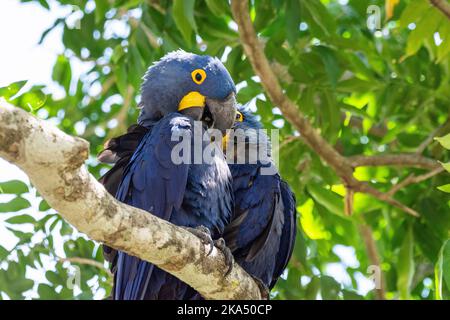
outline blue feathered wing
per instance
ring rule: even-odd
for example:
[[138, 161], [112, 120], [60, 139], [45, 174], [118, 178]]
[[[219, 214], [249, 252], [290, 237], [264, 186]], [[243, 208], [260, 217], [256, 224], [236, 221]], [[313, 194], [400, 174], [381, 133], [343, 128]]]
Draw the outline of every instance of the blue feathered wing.
[[[190, 120], [177, 114], [172, 114], [163, 118], [145, 135], [125, 170], [123, 178], [116, 195], [117, 199], [128, 204], [148, 211], [161, 218], [171, 221], [173, 213], [180, 209], [186, 189], [189, 167], [188, 163], [174, 164], [171, 158], [171, 153], [174, 146], [179, 141], [172, 141], [172, 135], [175, 131], [188, 132], [193, 128]], [[176, 299], [176, 294], [182, 295], [187, 288], [185, 284], [151, 264], [119, 251], [117, 262], [117, 272], [115, 278], [114, 298], [127, 300], [164, 298], [165, 291], [168, 298]]]

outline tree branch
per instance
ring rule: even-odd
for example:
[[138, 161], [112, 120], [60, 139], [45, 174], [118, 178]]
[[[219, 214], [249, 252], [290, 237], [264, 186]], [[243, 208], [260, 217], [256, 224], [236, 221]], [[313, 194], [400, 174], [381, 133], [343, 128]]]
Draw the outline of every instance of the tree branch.
[[414, 153], [404, 153], [402, 154], [385, 154], [369, 156], [360, 155], [348, 157], [348, 161], [353, 168], [364, 166], [389, 166], [412, 167], [433, 170], [441, 166], [436, 160], [424, 157]]
[[49, 204], [64, 218], [79, 230], [95, 240], [154, 264], [190, 285], [208, 299], [261, 299], [261, 294], [257, 285], [249, 275], [235, 263], [230, 274], [224, 278], [225, 259], [222, 253], [214, 247], [211, 255], [207, 256], [208, 248], [195, 236], [189, 232], [142, 210], [123, 204], [111, 196], [104, 188], [87, 170], [83, 163], [89, 156], [89, 145], [85, 140], [67, 135], [58, 129], [18, 108], [11, 105], [0, 99], [0, 157], [20, 167], [29, 177], [32, 183]]
[[376, 296], [378, 300], [385, 300], [386, 298], [385, 294], [386, 294], [384, 274], [381, 270], [381, 265], [380, 258], [376, 244], [371, 228], [369, 226], [361, 224], [359, 227], [359, 230], [365, 244], [367, 255], [371, 264], [377, 266], [380, 271], [380, 288], [375, 288], [376, 292]]
[[449, 20], [450, 18], [450, 4], [445, 0], [430, 0], [431, 4], [441, 11], [442, 13], [446, 15]]
[[368, 194], [375, 198], [387, 203], [415, 217], [419, 217], [420, 215], [418, 212], [411, 208], [394, 199], [392, 196], [387, 193], [382, 192], [366, 183], [358, 181], [357, 185], [352, 187], [355, 191]]
[[[436, 160], [422, 156], [418, 151], [414, 153], [384, 154], [367, 156], [361, 155], [350, 156], [346, 158], [349, 164], [353, 168], [368, 166], [372, 167], [381, 166], [387, 166], [408, 167], [433, 170], [443, 167]], [[289, 136], [281, 143], [280, 148], [281, 148], [295, 140], [304, 140], [299, 136]]]
[[419, 183], [435, 176], [440, 173], [445, 171], [443, 167], [442, 166], [434, 169], [424, 174], [417, 176], [416, 176], [412, 174], [410, 175], [402, 181], [392, 187], [393, 188], [386, 193], [391, 196], [392, 196], [401, 189], [407, 186], [412, 184]]
[[434, 140], [434, 138], [442, 135], [446, 133], [450, 130], [450, 114], [449, 116], [444, 123], [431, 132], [427, 138], [421, 143], [415, 152], [417, 154], [422, 154], [425, 150]]
[[111, 277], [113, 276], [112, 272], [108, 269], [100, 262], [92, 259], [80, 257], [69, 257], [65, 258], [59, 257], [57, 261], [61, 263], [65, 262], [69, 262], [74, 264], [89, 265], [95, 267], [104, 271]]
[[311, 124], [295, 103], [288, 98], [284, 93], [258, 39], [250, 18], [248, 4], [248, 0], [232, 0], [231, 5], [233, 17], [238, 26], [240, 38], [242, 44], [245, 52], [255, 72], [261, 80], [262, 85], [273, 104], [279, 108], [284, 116], [299, 132], [302, 138], [308, 146], [320, 156], [335, 172], [341, 179], [347, 189], [348, 196], [346, 200], [346, 213], [349, 214], [352, 206], [352, 198], [353, 192], [363, 192], [398, 208], [416, 217], [420, 215], [414, 210], [404, 205], [387, 194], [380, 191], [372, 187], [368, 184], [357, 180], [353, 175], [353, 167], [348, 159], [342, 155], [327, 142]]
[[284, 93], [263, 51], [252, 24], [249, 13], [248, 1], [244, 0], [233, 0], [231, 4], [233, 16], [238, 26], [241, 40], [244, 50], [251, 63], [256, 74], [260, 77], [261, 83], [271, 100], [281, 111], [285, 117], [300, 133], [305, 142], [324, 160], [328, 163], [343, 180], [349, 182], [352, 180], [352, 170], [345, 158], [336, 151], [316, 130], [310, 123], [299, 109], [296, 104], [289, 99]]

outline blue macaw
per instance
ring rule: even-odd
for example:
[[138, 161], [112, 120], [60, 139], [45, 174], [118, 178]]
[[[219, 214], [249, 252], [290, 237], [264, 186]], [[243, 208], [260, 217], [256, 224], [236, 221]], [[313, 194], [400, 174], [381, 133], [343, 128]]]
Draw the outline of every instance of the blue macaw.
[[[109, 191], [120, 201], [148, 211], [179, 226], [185, 227], [201, 237], [216, 239], [220, 237], [233, 212], [233, 196], [230, 172], [220, 147], [216, 150], [211, 163], [194, 164], [192, 153], [188, 163], [174, 164], [171, 158], [172, 149], [179, 141], [172, 141], [172, 133], [190, 134], [191, 151], [194, 151], [193, 142], [194, 121], [203, 121], [202, 129], [215, 128], [224, 132], [233, 125], [236, 113], [235, 100], [235, 86], [228, 72], [219, 59], [177, 51], [168, 54], [148, 69], [143, 81], [138, 125], [131, 128], [127, 134], [111, 140], [99, 157], [100, 161], [116, 163], [112, 170], [101, 179]], [[196, 295], [195, 291], [186, 284], [150, 263], [111, 248], [104, 247], [105, 255], [113, 264], [114, 279], [113, 298], [129, 300], [144, 299], [188, 299]], [[202, 150], [212, 143], [220, 142], [203, 141]], [[198, 227], [199, 233], [194, 232]]]
[[[286, 182], [281, 179], [271, 158], [270, 140], [265, 133], [260, 131], [261, 125], [253, 114], [246, 107], [241, 107], [238, 112], [234, 127], [236, 138], [243, 134], [245, 143], [246, 156], [243, 163], [239, 163], [237, 158], [239, 150], [236, 144], [239, 139], [230, 139], [224, 144], [225, 149], [233, 147], [236, 153], [233, 159], [229, 159], [229, 167], [233, 177], [233, 188], [235, 200], [235, 208], [232, 221], [226, 228], [223, 236], [237, 263], [253, 276], [265, 291], [272, 289], [278, 279], [285, 269], [293, 251], [296, 233], [296, 201], [295, 196]], [[263, 149], [266, 159], [247, 156], [251, 152], [257, 153], [258, 148]], [[271, 168], [266, 173], [262, 170]], [[242, 129], [240, 134], [237, 129]], [[251, 159], [255, 160], [252, 164]]]

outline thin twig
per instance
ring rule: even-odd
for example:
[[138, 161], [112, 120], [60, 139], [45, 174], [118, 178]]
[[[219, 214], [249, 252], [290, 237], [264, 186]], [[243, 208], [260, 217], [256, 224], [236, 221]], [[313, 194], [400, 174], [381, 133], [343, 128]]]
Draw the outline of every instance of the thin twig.
[[354, 190], [348, 188], [347, 187], [346, 192], [344, 199], [344, 211], [346, 215], [350, 216], [353, 212], [354, 194]]
[[392, 198], [392, 196], [386, 193], [382, 192], [377, 189], [372, 187], [368, 184], [363, 182], [359, 182], [357, 185], [352, 187], [355, 191], [368, 194], [380, 200], [400, 209], [406, 213], [407, 213], [415, 217], [419, 217], [420, 215], [417, 211]]
[[150, 7], [152, 7], [158, 11], [163, 14], [166, 14], [166, 9], [160, 5], [159, 1], [155, 0], [148, 0], [148, 3]]
[[[358, 155], [346, 157], [352, 168], [367, 166], [373, 167], [382, 166], [388, 166], [407, 167], [433, 170], [441, 167], [437, 160], [425, 157], [419, 154], [419, 152], [414, 153], [384, 154], [367, 156], [363, 155]], [[282, 147], [296, 140], [302, 140], [302, 136], [290, 136], [285, 138], [281, 144], [281, 148]]]
[[59, 257], [57, 261], [62, 263], [65, 262], [75, 263], [73, 264], [89, 265], [105, 271], [111, 278], [113, 275], [109, 269], [104, 266], [101, 262], [91, 259], [79, 257], [69, 257], [65, 258]]
[[450, 115], [445, 122], [437, 128], [420, 144], [415, 153], [418, 154], [422, 154], [425, 150], [434, 140], [434, 138], [446, 133], [450, 130]]
[[409, 185], [419, 183], [437, 175], [444, 171], [444, 167], [438, 167], [434, 169], [433, 170], [421, 175], [416, 176], [413, 174], [410, 175], [402, 181], [393, 186], [387, 193], [388, 195], [392, 196], [396, 193], [401, 189]]
[[350, 163], [353, 168], [365, 166], [389, 166], [412, 167], [433, 170], [441, 166], [436, 160], [424, 157], [420, 155], [413, 153], [404, 153], [400, 154], [386, 154], [367, 156], [360, 155], [348, 157]]
[[369, 226], [361, 224], [359, 228], [360, 233], [363, 239], [365, 244], [366, 250], [370, 263], [378, 267], [380, 271], [380, 280], [379, 284], [380, 284], [379, 288], [375, 288], [376, 296], [377, 300], [386, 300], [386, 295], [385, 282], [384, 275], [381, 269], [380, 255], [379, 255], [375, 240], [371, 229]]

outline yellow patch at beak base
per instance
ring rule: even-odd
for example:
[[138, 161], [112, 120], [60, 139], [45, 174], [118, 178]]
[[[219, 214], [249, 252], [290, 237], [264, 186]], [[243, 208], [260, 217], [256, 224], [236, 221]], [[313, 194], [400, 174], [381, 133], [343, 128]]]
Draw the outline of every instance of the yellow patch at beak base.
[[192, 107], [204, 107], [205, 105], [205, 96], [196, 91], [191, 91], [183, 97], [179, 104], [178, 108], [178, 112], [179, 111]]
[[225, 152], [227, 149], [229, 138], [229, 136], [227, 132], [223, 137], [222, 140], [222, 150]]

